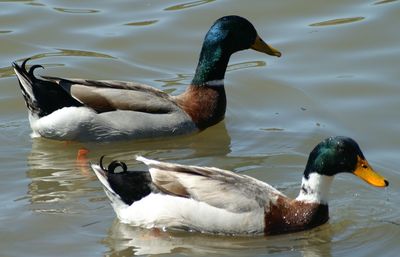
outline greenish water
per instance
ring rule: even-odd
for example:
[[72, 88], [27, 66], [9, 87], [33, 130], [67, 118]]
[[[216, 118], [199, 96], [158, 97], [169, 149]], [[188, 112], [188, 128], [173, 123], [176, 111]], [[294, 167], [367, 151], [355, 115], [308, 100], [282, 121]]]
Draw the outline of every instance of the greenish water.
[[[22, 1], [0, 0], [0, 158], [2, 165], [0, 172], [0, 256], [124, 256], [159, 254], [169, 256], [398, 256], [400, 235], [400, 210], [399, 173], [400, 159], [399, 70], [400, 64], [399, 1], [269, 1], [257, 0], [151, 1]], [[156, 233], [119, 224], [99, 183], [85, 165], [75, 162], [79, 148], [89, 149], [89, 160], [96, 162], [101, 155], [124, 160], [133, 168], [144, 168], [131, 160], [136, 153], [147, 157], [189, 164], [216, 166], [256, 177], [293, 196], [297, 195], [301, 176], [309, 152], [321, 139], [333, 135], [347, 135], [358, 141], [371, 165], [391, 182], [387, 190], [373, 188], [354, 177], [341, 175], [335, 179], [331, 194], [329, 223], [311, 231], [273, 237], [237, 238], [178, 232]], [[27, 112], [11, 66], [12, 61], [33, 57], [34, 62], [45, 66], [45, 70], [38, 70], [39, 74], [98, 79], [135, 80], [175, 94], [182, 92], [193, 75], [204, 34], [215, 19], [228, 14], [238, 14], [251, 20], [263, 38], [283, 53], [282, 58], [274, 58], [251, 51], [234, 54], [225, 81], [228, 100], [226, 119], [221, 123], [197, 135], [170, 139], [102, 144], [87, 144], [58, 142], [42, 139], [31, 139]]]

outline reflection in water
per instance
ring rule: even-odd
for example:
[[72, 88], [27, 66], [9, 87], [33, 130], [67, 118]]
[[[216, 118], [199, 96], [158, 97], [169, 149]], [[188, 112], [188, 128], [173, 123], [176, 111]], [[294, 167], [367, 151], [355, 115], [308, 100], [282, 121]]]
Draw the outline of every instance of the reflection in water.
[[154, 158], [167, 158], [170, 160], [184, 160], [206, 156], [227, 156], [231, 151], [230, 147], [231, 139], [226, 129], [224, 121], [198, 134], [180, 136], [169, 138], [160, 138], [141, 140], [136, 140], [124, 142], [109, 142], [102, 144], [88, 143], [84, 146], [90, 151], [89, 156], [93, 158], [96, 163], [98, 161], [100, 156], [105, 155], [110, 158], [127, 161], [127, 164], [132, 163], [136, 163], [133, 157], [136, 155], [145, 155]]
[[214, 0], [197, 0], [199, 1], [194, 1], [182, 4], [172, 6], [164, 9], [166, 11], [172, 11], [181, 10], [198, 6], [210, 3], [216, 1]]
[[343, 24], [351, 23], [360, 21], [365, 19], [365, 17], [353, 17], [349, 18], [344, 18], [334, 19], [326, 21], [311, 24], [308, 26], [327, 26]]
[[333, 232], [328, 224], [324, 226], [310, 231], [280, 236], [262, 237], [264, 236], [243, 236], [239, 237], [204, 234], [195, 232], [175, 231], [166, 231], [143, 229], [120, 223], [116, 218], [110, 229], [107, 237], [102, 242], [110, 247], [109, 256], [122, 256], [153, 254], [166, 254], [171, 253], [189, 255], [202, 255], [206, 256], [223, 253], [228, 256], [242, 256], [247, 255], [250, 250], [254, 256], [277, 253], [281, 253], [300, 252], [302, 256], [306, 257], [331, 256], [331, 240], [333, 236]]
[[81, 195], [86, 190], [90, 190], [84, 186], [92, 175], [87, 173], [85, 167], [80, 167], [81, 164], [75, 162], [77, 150], [82, 146], [77, 143], [55, 142], [41, 139], [37, 139], [33, 141], [31, 154], [28, 158], [28, 162], [30, 168], [27, 173], [27, 177], [31, 178], [29, 185], [27, 194], [34, 210], [40, 212], [49, 212], [53, 213], [64, 212], [68, 212], [72, 207], [66, 207], [65, 203], [76, 195]]
[[124, 24], [124, 25], [133, 26], [146, 26], [154, 24], [158, 22], [160, 20], [148, 20], [148, 21], [132, 22]]

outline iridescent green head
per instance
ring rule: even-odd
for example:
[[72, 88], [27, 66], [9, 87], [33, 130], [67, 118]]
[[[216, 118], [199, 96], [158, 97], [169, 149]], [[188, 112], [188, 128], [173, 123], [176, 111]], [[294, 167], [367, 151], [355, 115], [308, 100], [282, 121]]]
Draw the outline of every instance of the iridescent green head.
[[342, 172], [354, 174], [372, 185], [379, 187], [384, 187], [388, 185], [388, 182], [371, 168], [364, 156], [358, 144], [353, 139], [346, 137], [331, 137], [324, 140], [316, 146], [310, 154], [304, 173], [305, 180], [308, 179], [311, 173], [316, 173], [320, 175], [332, 176]]
[[205, 36], [196, 72], [192, 82], [193, 85], [202, 85], [209, 81], [222, 80], [224, 76], [229, 59], [233, 53], [250, 48], [260, 52], [275, 56], [280, 57], [281, 53], [267, 44], [259, 37], [255, 28], [247, 19], [239, 16], [226, 16], [219, 19], [214, 23]]

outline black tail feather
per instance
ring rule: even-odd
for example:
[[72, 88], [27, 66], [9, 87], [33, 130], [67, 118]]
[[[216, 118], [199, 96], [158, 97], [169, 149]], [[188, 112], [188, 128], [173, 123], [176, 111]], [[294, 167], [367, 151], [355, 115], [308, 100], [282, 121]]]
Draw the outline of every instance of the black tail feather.
[[31, 66], [31, 67], [28, 72], [28, 75], [33, 78], [35, 78], [34, 74], [34, 70], [37, 68], [41, 68], [43, 69], [45, 68], [41, 65], [35, 65]]
[[40, 117], [46, 116], [59, 109], [74, 106], [78, 107], [83, 105], [73, 97], [55, 82], [35, 77], [34, 72], [38, 68], [45, 68], [41, 65], [32, 65], [28, 71], [26, 65], [30, 58], [29, 59], [24, 60], [20, 66], [15, 62], [12, 64], [19, 79], [19, 84], [27, 106], [31, 113]]
[[[109, 164], [107, 169], [104, 168], [102, 164], [103, 156], [100, 160], [100, 166], [105, 173], [109, 184], [112, 189], [115, 193], [119, 195], [123, 202], [130, 206], [134, 202], [139, 200], [146, 196], [152, 192], [159, 192], [153, 185], [151, 177], [149, 172], [145, 171], [128, 171], [125, 163], [118, 161], [114, 161]], [[116, 167], [121, 167], [123, 171], [119, 172], [115, 172]]]
[[32, 87], [34, 76], [29, 76], [34, 74], [32, 70], [32, 74], [27, 73], [26, 70], [26, 64], [29, 59], [30, 61], [30, 57], [22, 62], [21, 66], [20, 66], [15, 62], [11, 63], [17, 75], [21, 76], [22, 77], [18, 77], [18, 80], [22, 94], [24, 98], [26, 105], [30, 112], [34, 114], [38, 114], [42, 112], [41, 111], [38, 105], [34, 95]]

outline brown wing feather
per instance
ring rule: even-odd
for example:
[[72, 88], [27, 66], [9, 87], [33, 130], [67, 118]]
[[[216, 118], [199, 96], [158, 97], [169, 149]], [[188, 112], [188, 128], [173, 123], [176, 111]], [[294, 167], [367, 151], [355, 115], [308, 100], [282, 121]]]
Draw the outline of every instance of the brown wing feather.
[[152, 178], [153, 183], [156, 185], [159, 190], [167, 194], [175, 195], [177, 196], [189, 198], [190, 196], [189, 192], [186, 189], [178, 180], [173, 174], [167, 174], [159, 173], [156, 177]]
[[45, 79], [53, 82], [59, 85], [72, 96], [81, 103], [94, 109], [98, 112], [104, 112], [118, 110], [127, 110], [151, 113], [169, 113], [177, 108], [176, 104], [169, 95], [162, 91], [146, 85], [132, 82], [114, 81], [101, 81], [77, 79], [65, 79], [54, 77], [42, 77]]

